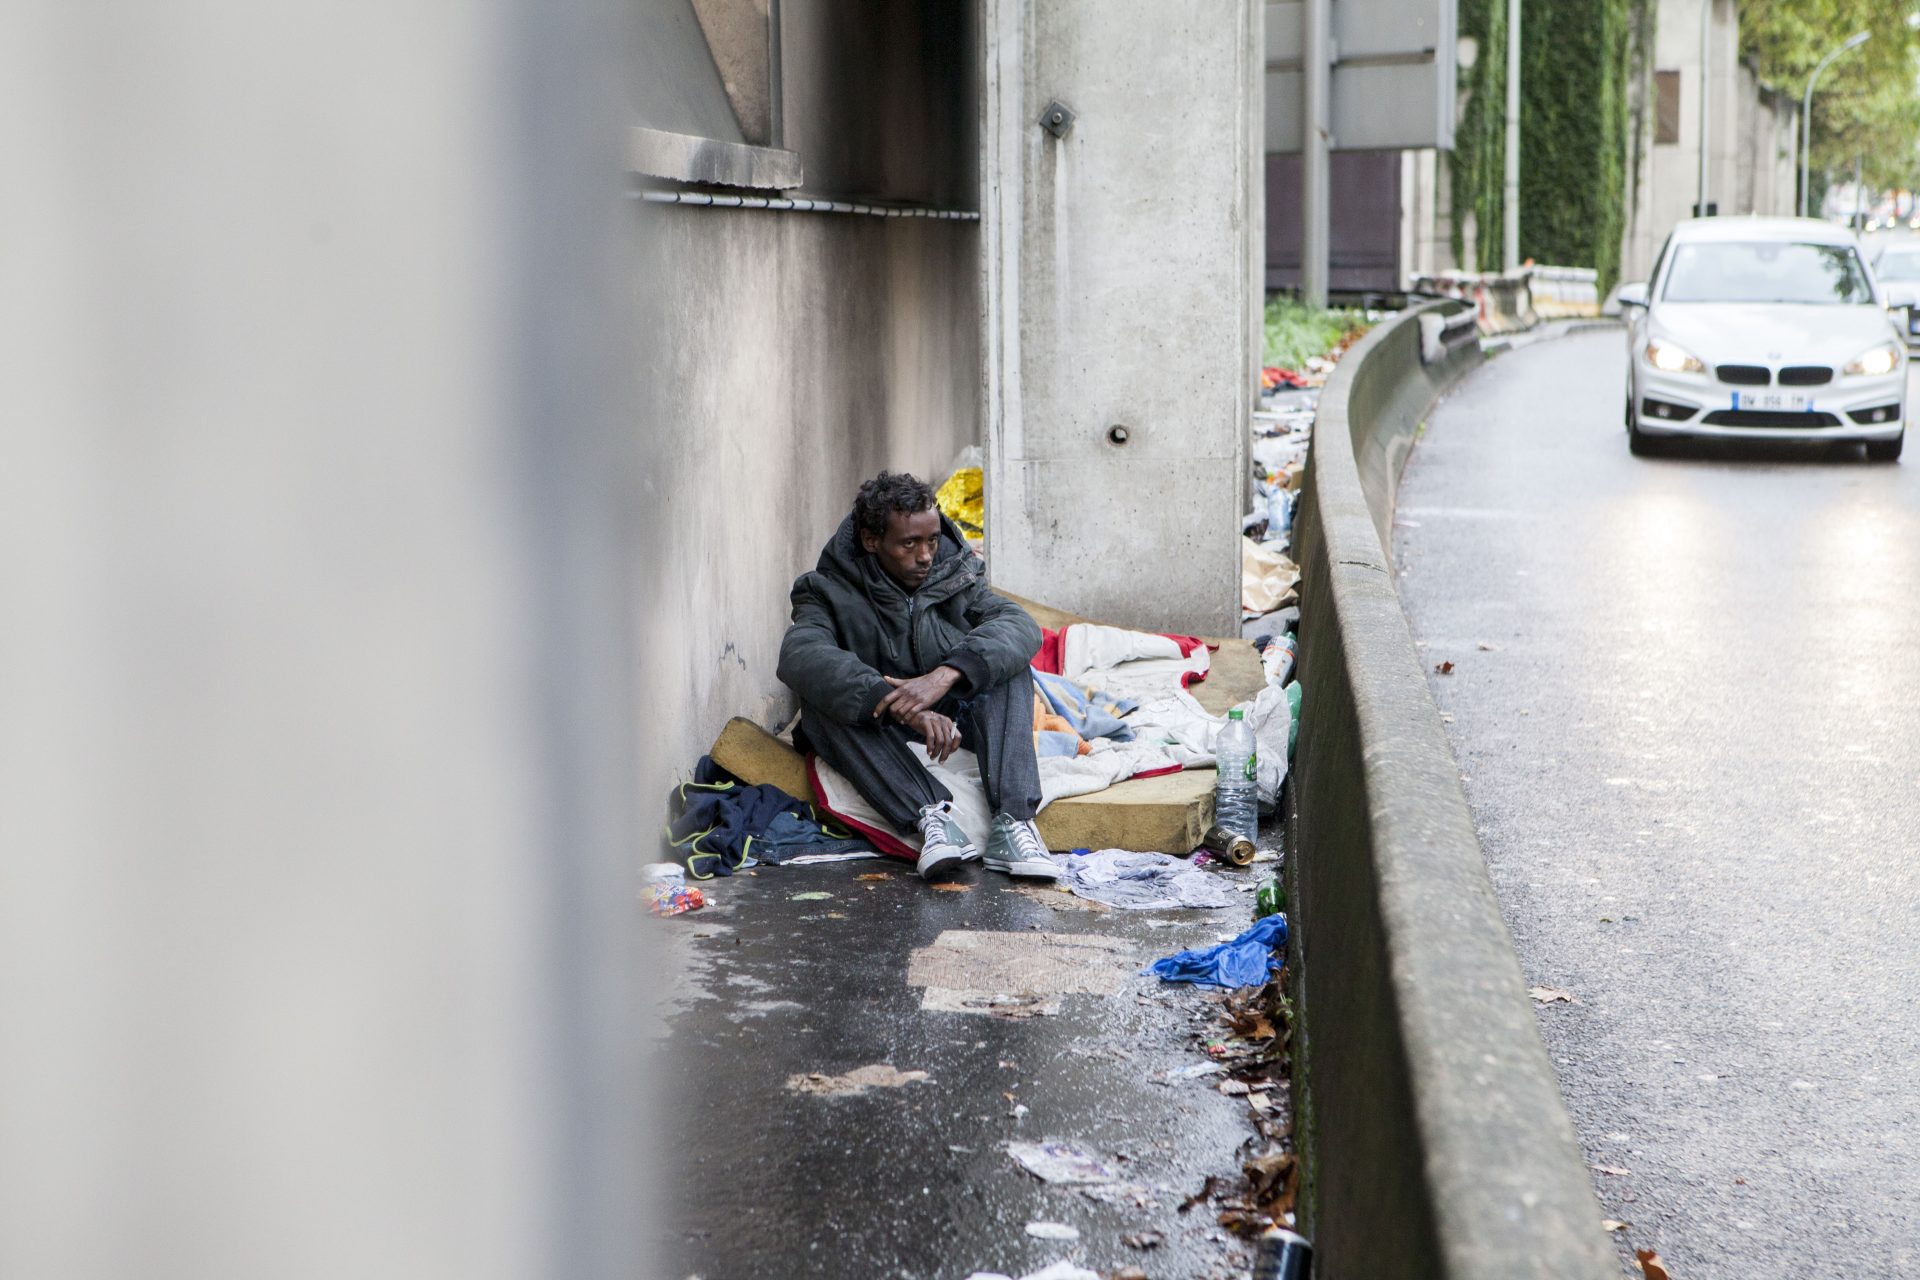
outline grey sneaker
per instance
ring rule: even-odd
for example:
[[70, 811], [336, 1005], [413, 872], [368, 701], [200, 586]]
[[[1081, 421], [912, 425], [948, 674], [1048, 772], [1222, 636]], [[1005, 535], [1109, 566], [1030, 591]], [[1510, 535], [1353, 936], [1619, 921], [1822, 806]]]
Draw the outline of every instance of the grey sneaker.
[[931, 880], [956, 872], [964, 862], [979, 857], [965, 834], [954, 820], [946, 803], [924, 807], [918, 815], [918, 826], [922, 836], [922, 850], [917, 862], [917, 870], [923, 878]]
[[1049, 856], [1033, 822], [1015, 819], [1004, 813], [995, 816], [984, 856], [985, 865], [991, 869], [1017, 876], [1060, 880], [1063, 873]]

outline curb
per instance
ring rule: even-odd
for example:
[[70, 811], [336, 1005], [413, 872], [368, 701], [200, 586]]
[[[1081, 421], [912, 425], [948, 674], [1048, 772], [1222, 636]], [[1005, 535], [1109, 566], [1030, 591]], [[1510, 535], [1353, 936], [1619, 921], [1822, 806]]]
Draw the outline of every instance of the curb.
[[1346, 355], [1322, 394], [1295, 539], [1302, 578], [1301, 675], [1305, 692], [1295, 773], [1297, 853], [1288, 859], [1297, 916], [1296, 1132], [1307, 1170], [1302, 1216], [1314, 1240], [1319, 1274], [1334, 1276], [1612, 1280], [1619, 1271], [1495, 895], [1452, 756], [1396, 593], [1388, 548], [1398, 477], [1422, 419], [1437, 396], [1484, 359], [1474, 343], [1423, 362], [1420, 317], [1458, 306], [1437, 302], [1383, 322]]

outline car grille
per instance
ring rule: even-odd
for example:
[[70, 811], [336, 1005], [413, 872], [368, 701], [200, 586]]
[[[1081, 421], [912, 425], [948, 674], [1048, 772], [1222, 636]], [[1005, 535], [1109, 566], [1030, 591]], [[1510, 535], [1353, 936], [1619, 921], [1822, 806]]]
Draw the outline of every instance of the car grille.
[[1746, 410], [1717, 410], [1707, 414], [1702, 421], [1707, 425], [1760, 428], [1802, 429], [1836, 426], [1839, 420], [1832, 414], [1824, 412], [1789, 412]]
[[1771, 379], [1769, 369], [1763, 366], [1726, 364], [1718, 366], [1716, 372], [1720, 382], [1739, 385], [1768, 385]]
[[1778, 376], [1778, 383], [1783, 386], [1810, 386], [1825, 385], [1833, 380], [1833, 370], [1826, 366], [1790, 366], [1780, 369]]

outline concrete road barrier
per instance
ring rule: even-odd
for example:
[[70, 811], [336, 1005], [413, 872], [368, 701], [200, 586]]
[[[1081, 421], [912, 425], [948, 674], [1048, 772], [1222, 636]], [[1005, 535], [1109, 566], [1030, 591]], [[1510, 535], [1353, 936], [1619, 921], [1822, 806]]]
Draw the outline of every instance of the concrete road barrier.
[[1388, 540], [1398, 477], [1422, 419], [1438, 394], [1482, 359], [1476, 344], [1434, 340], [1444, 327], [1421, 317], [1449, 315], [1459, 304], [1437, 302], [1386, 321], [1350, 350], [1323, 391], [1295, 542], [1302, 573], [1301, 677], [1306, 687], [1294, 781], [1296, 855], [1289, 860], [1297, 953], [1295, 1055], [1299, 1137], [1308, 1172], [1302, 1210], [1316, 1247], [1317, 1274], [1336, 1277], [1599, 1280], [1619, 1273], [1483, 858], [1459, 777], [1394, 587]]

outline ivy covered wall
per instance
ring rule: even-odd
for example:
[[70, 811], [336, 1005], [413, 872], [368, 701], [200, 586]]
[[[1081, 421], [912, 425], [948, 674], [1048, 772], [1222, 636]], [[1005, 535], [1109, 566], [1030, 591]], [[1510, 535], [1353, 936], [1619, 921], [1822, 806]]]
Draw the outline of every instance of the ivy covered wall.
[[[1629, 62], [1634, 33], [1644, 27], [1649, 0], [1524, 0], [1522, 14], [1520, 258], [1558, 265], [1591, 267], [1599, 271], [1602, 294], [1616, 282], [1626, 215]], [[1451, 162], [1455, 259], [1466, 263], [1465, 222], [1471, 213], [1476, 231], [1472, 267], [1497, 271], [1503, 258], [1504, 127], [1507, 0], [1459, 0], [1459, 31], [1477, 46], [1472, 66], [1459, 70], [1463, 100]]]

